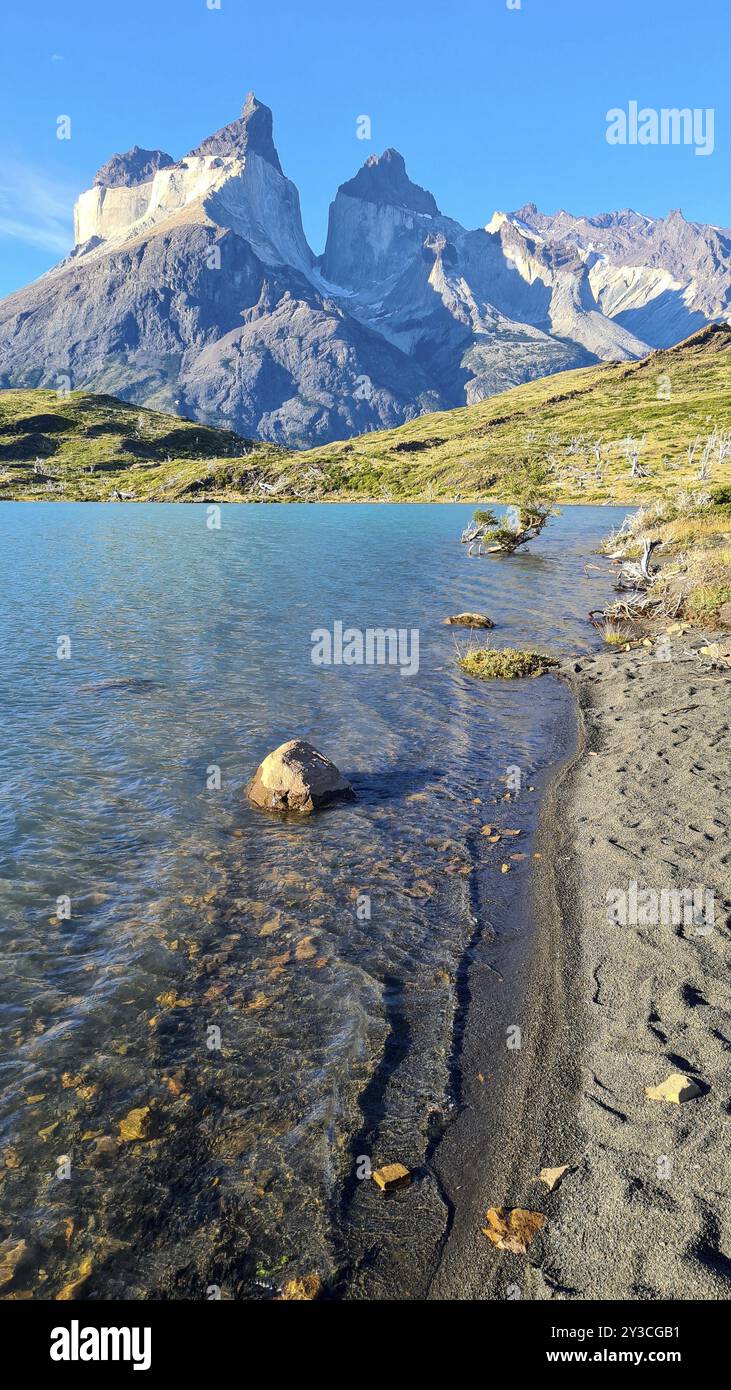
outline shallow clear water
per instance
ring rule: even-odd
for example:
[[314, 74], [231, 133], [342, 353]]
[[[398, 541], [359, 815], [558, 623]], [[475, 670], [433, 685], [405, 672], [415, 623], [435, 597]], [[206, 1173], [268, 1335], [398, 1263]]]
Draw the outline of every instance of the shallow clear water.
[[[346, 1284], [354, 1247], [364, 1250], [364, 1189], [353, 1174], [360, 1154], [424, 1166], [459, 1100], [460, 981], [477, 937], [487, 929], [497, 967], [509, 937], [529, 932], [524, 914], [509, 910], [526, 883], [541, 782], [561, 743], [568, 696], [555, 679], [486, 685], [462, 675], [453, 658], [470, 636], [441, 622], [447, 614], [477, 608], [496, 621], [492, 642], [578, 653], [594, 642], [585, 614], [609, 595], [609, 575], [590, 552], [624, 513], [615, 508], [568, 507], [526, 555], [469, 559], [458, 538], [473, 509], [466, 506], [227, 506], [220, 531], [207, 529], [205, 506], [6, 504], [0, 506], [3, 652], [0, 830], [0, 1203], [3, 1237], [27, 1241], [13, 1287], [46, 1298], [83, 1275], [79, 1297], [202, 1297], [215, 1285], [227, 1296], [266, 1296], [290, 1275], [314, 1270], [332, 1288]], [[306, 736], [353, 781], [358, 801], [297, 823], [252, 809], [244, 786], [265, 753], [292, 736]], [[311, 632], [339, 620], [351, 627], [419, 628], [421, 663], [411, 678], [388, 666], [316, 667], [311, 660]], [[522, 829], [521, 859], [501, 876], [506, 847], [490, 845], [480, 827], [492, 821]], [[510, 766], [521, 769], [522, 794], [502, 805]], [[57, 917], [57, 899], [70, 898], [70, 918]], [[61, 637], [70, 638], [70, 659], [56, 655]], [[220, 768], [221, 789], [209, 787], [213, 766]]]

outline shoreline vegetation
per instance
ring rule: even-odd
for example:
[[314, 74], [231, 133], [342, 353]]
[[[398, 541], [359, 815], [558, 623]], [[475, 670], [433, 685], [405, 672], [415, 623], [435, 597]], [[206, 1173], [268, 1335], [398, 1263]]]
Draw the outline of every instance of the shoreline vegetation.
[[458, 658], [458, 664], [463, 671], [479, 680], [504, 679], [536, 678], [559, 665], [558, 661], [537, 651], [506, 648], [501, 650], [485, 647], [470, 650]]

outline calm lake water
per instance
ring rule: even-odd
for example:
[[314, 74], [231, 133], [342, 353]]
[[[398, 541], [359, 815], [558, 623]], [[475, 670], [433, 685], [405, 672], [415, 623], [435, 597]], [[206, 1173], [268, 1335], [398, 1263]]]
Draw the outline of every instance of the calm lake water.
[[[590, 552], [624, 513], [616, 508], [568, 507], [526, 555], [469, 559], [459, 539], [471, 506], [226, 506], [220, 530], [207, 529], [205, 506], [4, 504], [0, 508], [3, 667], [0, 826], [0, 1240], [22, 1241], [12, 1291], [48, 1299], [70, 1284], [77, 1297], [271, 1297], [287, 1279], [313, 1273], [337, 1296], [403, 1219], [412, 1189], [391, 1204], [355, 1175], [359, 1158], [400, 1159], [415, 1169], [428, 1196], [430, 1156], [460, 1102], [459, 1043], [466, 973], [478, 940], [497, 970], [511, 938], [530, 934], [530, 921], [513, 907], [527, 884], [540, 787], [564, 742], [569, 696], [556, 679], [483, 685], [458, 671], [454, 653], [470, 636], [441, 622], [447, 614], [476, 608], [496, 621], [492, 642], [578, 653], [596, 644], [585, 614], [611, 593], [607, 568]], [[245, 785], [265, 753], [294, 735], [309, 739], [350, 777], [359, 800], [296, 823], [248, 807]], [[405, 679], [395, 667], [314, 666], [310, 633], [338, 621], [353, 627], [419, 628], [419, 673]], [[501, 875], [506, 845], [492, 846], [480, 829], [493, 822], [521, 830], [522, 859]], [[521, 769], [522, 793], [502, 805], [510, 767]], [[423, 1207], [438, 1239], [438, 1192]]]

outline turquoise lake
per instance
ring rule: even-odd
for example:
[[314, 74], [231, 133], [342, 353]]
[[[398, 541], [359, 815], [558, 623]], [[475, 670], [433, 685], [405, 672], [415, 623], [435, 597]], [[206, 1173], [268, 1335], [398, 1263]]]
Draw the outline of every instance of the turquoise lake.
[[[314, 1272], [334, 1297], [347, 1293], [353, 1269], [377, 1258], [402, 1218], [357, 1172], [358, 1162], [400, 1159], [421, 1174], [427, 1220], [440, 1201], [430, 1190], [429, 1158], [461, 1100], [459, 1041], [470, 963], [478, 949], [493, 970], [531, 935], [526, 899], [540, 790], [566, 743], [572, 700], [558, 679], [479, 684], [456, 667], [470, 634], [442, 623], [449, 613], [480, 610], [496, 622], [490, 643], [578, 654], [599, 644], [586, 614], [612, 596], [610, 567], [592, 552], [625, 512], [609, 507], [566, 507], [525, 555], [469, 559], [459, 537], [473, 510], [467, 505], [223, 506], [220, 529], [209, 529], [205, 505], [0, 504], [3, 681], [0, 822], [0, 1173], [4, 1234], [28, 1242], [21, 1288], [49, 1298], [83, 1274], [82, 1298], [272, 1297], [285, 1279]], [[292, 736], [308, 738], [350, 778], [358, 800], [297, 822], [247, 805], [245, 787], [265, 754]], [[310, 634], [339, 622], [347, 627], [418, 629], [419, 671], [405, 678], [394, 665], [315, 666]], [[526, 855], [502, 875], [505, 844], [493, 846], [481, 829], [494, 821], [522, 832], [507, 848]], [[502, 804], [517, 768], [521, 788]]]

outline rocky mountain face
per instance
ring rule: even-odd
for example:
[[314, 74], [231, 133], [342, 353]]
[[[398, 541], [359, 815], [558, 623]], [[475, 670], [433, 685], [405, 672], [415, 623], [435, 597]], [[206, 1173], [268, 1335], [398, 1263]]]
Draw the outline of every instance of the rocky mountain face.
[[94, 184], [109, 188], [125, 186], [130, 187], [151, 180], [158, 169], [168, 167], [174, 163], [171, 156], [160, 150], [146, 150], [136, 146], [124, 154], [115, 154], [102, 166], [95, 176]]
[[731, 230], [686, 221], [680, 210], [672, 210], [666, 218], [653, 219], [629, 210], [578, 218], [562, 210], [553, 215], [542, 215], [532, 203], [515, 213], [513, 217], [547, 244], [574, 248], [588, 269], [589, 288], [600, 311], [653, 347], [669, 347], [709, 322], [731, 320]]
[[325, 253], [316, 258], [303, 233], [297, 189], [283, 173], [273, 138], [272, 113], [250, 93], [239, 117], [177, 161], [163, 151], [135, 148], [108, 160], [75, 207], [75, 246], [69, 257], [34, 284], [0, 302], [0, 387], [72, 384], [299, 448], [403, 423], [422, 413], [475, 401], [535, 377], [600, 360], [630, 359], [678, 341], [710, 319], [731, 319], [731, 232], [685, 222], [680, 212], [656, 221], [628, 211], [589, 218], [540, 214], [532, 203], [513, 214], [496, 213], [483, 229], [467, 230], [441, 212], [431, 194], [411, 181], [398, 151], [371, 156], [355, 176], [340, 187], [331, 206]]

